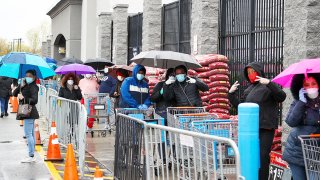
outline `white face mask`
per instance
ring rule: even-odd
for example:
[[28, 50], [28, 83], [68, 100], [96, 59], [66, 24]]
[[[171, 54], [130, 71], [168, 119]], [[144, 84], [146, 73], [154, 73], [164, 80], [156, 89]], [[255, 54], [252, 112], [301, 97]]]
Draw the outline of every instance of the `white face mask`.
[[70, 85], [73, 85], [74, 83], [74, 81], [73, 80], [69, 80], [66, 82]]
[[310, 99], [316, 99], [314, 98], [318, 97], [319, 93], [319, 89], [317, 88], [308, 88], [310, 89], [306, 89], [307, 95]]
[[169, 76], [169, 78], [167, 79], [174, 81], [175, 79], [175, 77], [173, 76]]
[[117, 78], [119, 81], [123, 81], [124, 79], [125, 78], [121, 76], [117, 76]]
[[84, 76], [88, 79], [89, 79], [93, 76], [91, 74], [87, 74]]
[[104, 71], [104, 73], [108, 73], [109, 69], [108, 71], [109, 68], [105, 68]]

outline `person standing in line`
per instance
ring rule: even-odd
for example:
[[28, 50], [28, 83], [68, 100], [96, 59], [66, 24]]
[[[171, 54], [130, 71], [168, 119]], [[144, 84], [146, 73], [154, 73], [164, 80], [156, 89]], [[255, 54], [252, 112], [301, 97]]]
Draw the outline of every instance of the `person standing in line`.
[[[285, 121], [292, 128], [287, 140], [283, 154], [283, 159], [288, 163], [292, 173], [293, 180], [307, 180], [302, 147], [301, 142], [299, 138], [300, 135], [320, 134], [320, 98], [319, 94], [320, 74], [309, 74], [305, 77], [302, 73], [294, 76], [291, 85], [291, 92], [294, 98], [294, 100], [291, 105]], [[309, 180], [320, 179], [316, 175], [309, 171]]]
[[98, 80], [99, 85], [100, 83], [99, 93], [108, 93], [110, 97], [112, 91], [113, 93], [115, 88], [115, 87], [117, 83], [117, 80], [110, 75], [109, 71], [111, 71], [109, 67], [107, 66], [105, 66], [104, 72], [104, 76], [99, 79]]
[[[35, 119], [39, 119], [39, 115], [37, 110], [36, 105], [38, 102], [38, 94], [39, 88], [36, 84], [36, 71], [34, 70], [27, 70], [25, 80], [22, 80], [19, 86], [13, 90], [13, 96], [18, 97], [19, 101], [19, 104], [27, 104], [31, 105], [32, 109], [30, 115], [28, 119], [24, 119], [24, 130], [28, 145], [28, 157], [22, 160], [21, 162], [24, 163], [31, 163], [36, 161], [35, 154], [34, 155], [35, 150], [35, 146], [36, 142], [35, 143], [34, 128], [34, 123]], [[17, 113], [17, 120], [23, 120], [18, 115]]]
[[68, 73], [70, 74], [66, 74], [61, 81], [61, 87], [59, 91], [59, 95], [57, 96], [71, 100], [77, 101], [82, 99], [82, 95], [81, 90], [78, 85], [79, 84], [79, 80], [77, 76], [74, 74], [72, 73]]
[[[244, 76], [250, 84], [244, 92], [244, 102], [254, 103], [258, 104], [260, 109], [259, 118], [259, 128], [260, 150], [260, 159], [259, 180], [268, 180], [269, 173], [270, 155], [275, 130], [278, 126], [279, 103], [283, 102], [286, 98], [286, 93], [278, 86], [265, 77], [262, 64], [258, 62], [252, 62], [245, 67], [244, 72]], [[233, 106], [237, 108], [240, 103], [235, 93], [239, 85], [237, 80], [232, 86], [229, 91], [229, 98], [230, 102]]]
[[8, 116], [8, 106], [9, 100], [11, 93], [11, 89], [12, 79], [11, 79], [7, 77], [0, 77], [0, 95], [1, 111], [1, 115], [0, 117], [3, 118], [4, 116]]
[[116, 73], [117, 77], [117, 82], [116, 87], [115, 87], [113, 92], [111, 92], [110, 96], [114, 98], [115, 98], [114, 105], [114, 109], [119, 108], [120, 106], [120, 98], [121, 90], [121, 86], [125, 78], [126, 78], [130, 75], [128, 75], [128, 71], [123, 69], [118, 69]]

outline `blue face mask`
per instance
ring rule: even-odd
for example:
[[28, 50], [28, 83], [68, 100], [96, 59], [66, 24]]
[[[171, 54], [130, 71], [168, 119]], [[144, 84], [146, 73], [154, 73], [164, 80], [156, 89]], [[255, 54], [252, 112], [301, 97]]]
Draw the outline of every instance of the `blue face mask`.
[[29, 84], [33, 82], [34, 81], [33, 78], [29, 77], [24, 78], [26, 79], [26, 83]]
[[140, 81], [140, 80], [144, 79], [144, 75], [142, 74], [138, 74], [136, 75], [138, 80]]
[[178, 82], [181, 82], [185, 81], [186, 75], [184, 74], [180, 74], [176, 75], [176, 78]]

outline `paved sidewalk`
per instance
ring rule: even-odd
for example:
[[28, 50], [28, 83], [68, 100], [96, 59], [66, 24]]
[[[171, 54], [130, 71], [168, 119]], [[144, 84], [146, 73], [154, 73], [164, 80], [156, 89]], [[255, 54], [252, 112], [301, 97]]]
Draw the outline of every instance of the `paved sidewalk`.
[[10, 114], [9, 117], [0, 118], [0, 180], [30, 180], [35, 179], [39, 180], [44, 179], [46, 180], [51, 179], [51, 175], [43, 160], [38, 153], [35, 154], [37, 159], [37, 163], [25, 164], [19, 162], [28, 155], [26, 140], [22, 139], [23, 135], [23, 127], [19, 127], [19, 121], [15, 120], [15, 114]]

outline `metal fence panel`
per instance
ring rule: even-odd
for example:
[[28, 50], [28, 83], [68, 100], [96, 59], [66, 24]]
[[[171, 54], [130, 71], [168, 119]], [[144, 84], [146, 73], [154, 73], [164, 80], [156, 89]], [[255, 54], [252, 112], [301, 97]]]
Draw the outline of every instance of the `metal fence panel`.
[[[257, 0], [220, 0], [220, 10], [219, 53], [225, 55], [229, 58], [230, 76], [231, 84], [238, 80], [241, 85], [237, 96], [243, 101], [243, 93], [248, 84], [243, 77], [243, 71], [246, 65], [250, 62], [257, 61], [263, 63], [266, 77], [271, 79], [281, 72], [283, 69], [283, 34], [284, 0], [261, 1]], [[279, 108], [279, 118], [281, 118], [281, 108]], [[236, 109], [232, 112], [236, 114]]]

